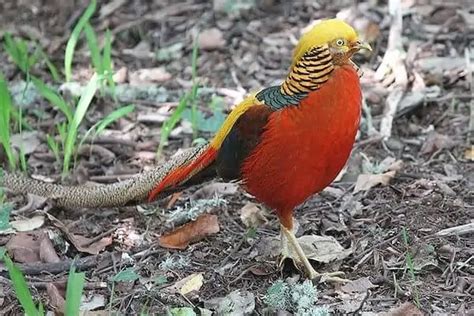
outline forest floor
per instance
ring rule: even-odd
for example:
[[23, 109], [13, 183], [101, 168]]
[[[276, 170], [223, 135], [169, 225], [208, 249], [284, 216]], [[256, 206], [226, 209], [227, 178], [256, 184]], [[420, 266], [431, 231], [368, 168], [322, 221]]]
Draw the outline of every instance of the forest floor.
[[[246, 93], [280, 82], [287, 73], [293, 48], [301, 33], [313, 20], [337, 16], [348, 20], [374, 48], [372, 55], [358, 55], [355, 60], [363, 72], [361, 80], [367, 107], [363, 111], [360, 132], [347, 168], [330, 187], [301, 205], [294, 214], [299, 224], [297, 236], [327, 237], [313, 263], [318, 271], [343, 271], [352, 282], [346, 285], [326, 283], [317, 284], [317, 306], [326, 306], [333, 314], [388, 315], [474, 315], [474, 270], [473, 208], [474, 204], [474, 153], [469, 132], [474, 117], [474, 8], [469, 1], [402, 1], [403, 27], [397, 35], [386, 4], [372, 5], [378, 1], [360, 1], [357, 8], [349, 1], [200, 1], [110, 1], [100, 4], [91, 21], [101, 43], [108, 28], [114, 37], [112, 56], [118, 87], [123, 92], [117, 101], [107, 96], [97, 96], [87, 113], [80, 134], [118, 107], [134, 103], [135, 111], [111, 125], [91, 143], [82, 145], [72, 173], [63, 184], [108, 183], [124, 179], [166, 159], [179, 149], [193, 146], [193, 125], [184, 119], [177, 123], [160, 158], [155, 158], [163, 123], [171, 116], [181, 97], [198, 82], [198, 109], [203, 121], [195, 127], [200, 138], [209, 139], [221, 119]], [[75, 260], [79, 269], [86, 272], [85, 299], [96, 315], [112, 310], [125, 315], [162, 314], [173, 307], [203, 308], [225, 314], [224, 310], [257, 315], [270, 313], [268, 288], [280, 279], [290, 284], [301, 282], [299, 273], [288, 261], [280, 271], [272, 250], [280, 231], [277, 218], [236, 185], [215, 181], [193, 187], [154, 204], [116, 209], [80, 210], [51, 208], [34, 197], [7, 195], [14, 208], [10, 219], [31, 223], [28, 219], [38, 215], [45, 221], [35, 230], [0, 235], [0, 242], [22, 268], [34, 294], [50, 310], [62, 308], [54, 296], [63, 293], [71, 258]], [[88, 1], [7, 1], [0, 3], [0, 37], [6, 32], [39, 44], [58, 68], [62, 68], [66, 42]], [[46, 143], [46, 134], [55, 135], [56, 125], [65, 117], [37, 94], [25, 102], [23, 92], [23, 116], [31, 128], [26, 136], [28, 174], [61, 181], [61, 166]], [[159, 246], [159, 237], [176, 229], [192, 212], [216, 214], [218, 230], [180, 250]], [[93, 73], [87, 44], [81, 40], [74, 56], [73, 81], [85, 85]], [[26, 75], [19, 71], [4, 50], [0, 48], [0, 67], [17, 101]], [[0, 281], [0, 314], [6, 315], [22, 314], [4, 268]], [[53, 268], [38, 242], [46, 235], [53, 241], [53, 251], [59, 259]], [[54, 84], [43, 62], [31, 71], [46, 82]], [[200, 35], [195, 77], [192, 65], [193, 37]], [[79, 249], [75, 246], [81, 237], [88, 241]], [[287, 312], [296, 312], [295, 306], [285, 306]], [[48, 284], [53, 283], [58, 291], [52, 291]], [[62, 85], [62, 90], [68, 92], [71, 87]], [[387, 110], [393, 110], [393, 123]]]

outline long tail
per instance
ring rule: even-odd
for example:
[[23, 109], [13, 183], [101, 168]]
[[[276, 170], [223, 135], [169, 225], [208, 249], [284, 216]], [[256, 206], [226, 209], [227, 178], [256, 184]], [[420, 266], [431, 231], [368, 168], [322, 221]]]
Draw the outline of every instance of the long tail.
[[164, 177], [161, 181], [157, 181], [155, 186], [148, 195], [148, 201], [150, 202], [154, 200], [164, 191], [182, 185], [211, 165], [215, 160], [217, 156], [217, 151], [212, 146], [208, 146], [203, 150], [198, 152], [192, 157], [176, 168], [175, 168]]
[[[149, 201], [152, 190], [154, 199], [164, 197], [175, 191], [180, 189], [183, 181], [178, 183], [174, 181], [172, 175], [180, 173], [184, 166], [188, 166], [194, 164], [195, 158], [200, 157], [211, 147], [207, 145], [202, 145], [188, 150], [170, 160], [164, 164], [139, 174], [125, 181], [107, 185], [93, 185], [67, 186], [48, 183], [29, 178], [18, 174], [4, 172], [0, 176], [0, 187], [5, 187], [14, 192], [22, 194], [29, 193], [45, 197], [53, 201], [56, 205], [66, 207], [81, 207], [88, 208], [113, 207], [138, 204]], [[199, 171], [204, 171], [200, 164], [193, 174], [188, 173], [188, 180]], [[161, 184], [166, 181], [159, 191], [155, 187], [157, 183]], [[213, 170], [205, 170], [210, 172], [204, 176], [215, 176]]]

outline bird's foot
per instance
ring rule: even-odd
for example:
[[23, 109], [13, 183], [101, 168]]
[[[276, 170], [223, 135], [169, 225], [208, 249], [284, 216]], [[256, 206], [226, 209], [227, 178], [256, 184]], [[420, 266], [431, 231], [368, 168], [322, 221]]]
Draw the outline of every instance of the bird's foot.
[[292, 231], [288, 230], [282, 226], [281, 243], [280, 257], [278, 261], [280, 269], [281, 267], [282, 269], [285, 259], [291, 259], [297, 269], [305, 273], [308, 278], [317, 283], [330, 282], [335, 282], [340, 283], [349, 282], [349, 280], [339, 277], [344, 275], [344, 272], [339, 271], [326, 273], [320, 273], [315, 270], [309, 261], [303, 250], [296, 239]]

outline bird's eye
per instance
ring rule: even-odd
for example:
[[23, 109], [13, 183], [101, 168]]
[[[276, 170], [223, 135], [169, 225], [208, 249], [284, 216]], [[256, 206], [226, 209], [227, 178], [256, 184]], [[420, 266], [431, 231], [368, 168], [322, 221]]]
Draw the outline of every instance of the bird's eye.
[[344, 44], [344, 40], [343, 39], [340, 39], [336, 40], [336, 45], [339, 46], [343, 46]]

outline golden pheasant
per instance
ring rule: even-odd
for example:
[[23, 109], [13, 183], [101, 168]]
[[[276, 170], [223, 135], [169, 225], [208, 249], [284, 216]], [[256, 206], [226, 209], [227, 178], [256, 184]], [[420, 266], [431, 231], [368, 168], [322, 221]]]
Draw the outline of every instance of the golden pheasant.
[[[281, 85], [269, 87], [249, 96], [230, 113], [220, 129], [210, 143], [190, 150], [164, 165], [124, 182], [107, 186], [89, 187], [68, 187], [43, 183], [8, 173], [4, 175], [3, 184], [17, 192], [30, 192], [49, 197], [62, 205], [93, 207], [119, 205], [137, 203], [145, 198], [150, 201], [212, 176], [219, 176], [227, 180], [241, 180], [244, 189], [265, 205], [275, 210], [281, 224], [282, 257], [288, 256], [290, 248], [296, 255], [295, 262], [304, 269], [308, 277], [312, 279], [321, 276], [311, 265], [293, 233], [293, 209], [330, 184], [341, 170], [349, 157], [358, 129], [361, 105], [361, 90], [356, 66], [351, 61], [352, 55], [361, 49], [371, 49], [368, 45], [360, 42], [353, 28], [341, 20], [332, 19], [320, 22], [302, 36], [295, 50], [289, 73]], [[339, 280], [329, 274], [328, 280]]]

